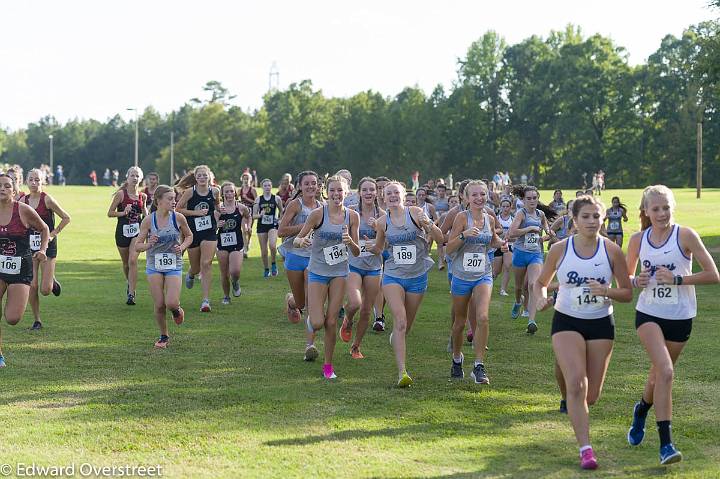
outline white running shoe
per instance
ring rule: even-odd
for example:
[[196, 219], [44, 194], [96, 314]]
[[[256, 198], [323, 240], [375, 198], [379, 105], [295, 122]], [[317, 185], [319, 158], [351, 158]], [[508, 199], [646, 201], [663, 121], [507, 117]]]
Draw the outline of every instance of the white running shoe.
[[509, 295], [505, 290], [501, 289], [499, 293], [500, 296], [509, 296]]

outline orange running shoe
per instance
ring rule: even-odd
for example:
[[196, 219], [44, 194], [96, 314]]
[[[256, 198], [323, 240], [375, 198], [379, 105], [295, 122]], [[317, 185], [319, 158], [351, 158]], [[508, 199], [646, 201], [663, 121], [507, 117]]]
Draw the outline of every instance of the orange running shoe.
[[352, 338], [352, 321], [348, 321], [346, 316], [343, 320], [340, 331], [340, 335], [343, 342], [349, 342]]
[[177, 312], [177, 316], [174, 311], [173, 314], [173, 318], [175, 322], [177, 325], [181, 325], [183, 323], [184, 319], [184, 311], [182, 307], [178, 307]]
[[351, 357], [354, 359], [364, 359], [364, 356], [360, 351], [358, 346], [353, 345], [351, 348]]

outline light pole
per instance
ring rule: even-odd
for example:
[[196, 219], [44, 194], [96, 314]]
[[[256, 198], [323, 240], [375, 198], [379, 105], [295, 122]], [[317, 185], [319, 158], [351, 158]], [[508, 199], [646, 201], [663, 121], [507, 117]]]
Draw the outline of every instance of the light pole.
[[135, 108], [127, 108], [128, 111], [134, 111], [135, 113], [135, 147], [134, 162], [134, 166], [137, 167], [138, 165], [138, 153], [139, 145], [138, 114], [138, 110]]
[[[54, 175], [53, 166], [53, 136], [52, 134], [48, 136], [49, 140], [49, 157], [50, 175]], [[52, 178], [52, 176], [49, 177]]]

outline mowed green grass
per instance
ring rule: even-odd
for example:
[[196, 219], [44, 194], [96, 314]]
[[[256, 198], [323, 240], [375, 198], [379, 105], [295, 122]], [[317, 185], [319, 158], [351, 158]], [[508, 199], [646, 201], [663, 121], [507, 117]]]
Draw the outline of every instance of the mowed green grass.
[[[432, 270], [430, 287], [408, 340], [408, 369], [416, 383], [406, 391], [395, 388], [396, 369], [387, 334], [368, 334], [362, 346], [366, 360], [351, 360], [346, 343], [337, 343], [335, 366], [339, 379], [331, 384], [321, 378], [320, 363], [303, 363], [303, 326], [289, 324], [282, 308], [287, 285], [284, 275], [263, 280], [258, 246], [254, 242], [242, 276], [243, 295], [227, 307], [220, 304], [222, 295], [215, 269], [211, 314], [199, 314], [200, 287], [181, 292], [187, 320], [181, 327], [171, 326], [171, 347], [164, 351], [152, 350], [157, 334], [144, 272], [139, 275], [137, 307], [125, 306], [125, 283], [113, 237], [115, 222], [105, 216], [113, 190], [101, 187], [56, 187], [50, 190], [74, 218], [60, 238], [57, 276], [63, 284], [63, 296], [42, 298], [44, 329], [34, 334], [26, 329], [33, 323], [30, 312], [15, 328], [2, 323], [3, 347], [8, 367], [0, 371], [1, 463], [132, 465], [162, 464], [164, 477], [586, 477], [720, 477], [720, 365], [719, 286], [698, 287], [699, 312], [690, 341], [677, 367], [674, 395], [673, 436], [686, 461], [666, 469], [658, 465], [658, 441], [651, 411], [646, 442], [638, 448], [628, 446], [625, 437], [633, 404], [640, 396], [649, 362], [635, 335], [633, 305], [619, 305], [616, 310], [617, 338], [602, 398], [591, 410], [591, 437], [601, 465], [597, 472], [580, 474], [576, 442], [567, 416], [559, 414], [549, 331], [551, 312], [539, 315], [539, 333], [527, 337], [523, 321], [510, 319], [511, 300], [494, 295], [492, 300], [490, 350], [486, 360], [491, 386], [479, 388], [469, 378], [472, 349], [465, 345], [467, 379], [460, 382], [449, 380], [450, 359], [446, 349], [449, 326], [449, 296], [445, 273]], [[717, 260], [720, 243], [720, 190], [706, 190], [700, 202], [692, 190], [678, 191], [677, 222], [695, 227], [712, 247]], [[640, 190], [603, 193], [603, 200], [617, 192], [632, 210], [626, 231], [636, 230]]]

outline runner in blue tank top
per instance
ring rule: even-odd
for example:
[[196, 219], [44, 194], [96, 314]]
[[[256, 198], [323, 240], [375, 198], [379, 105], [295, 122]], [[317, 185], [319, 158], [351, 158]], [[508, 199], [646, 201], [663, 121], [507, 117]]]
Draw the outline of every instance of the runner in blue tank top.
[[380, 254], [387, 243], [390, 256], [386, 262], [383, 280], [383, 291], [394, 317], [393, 332], [389, 338], [394, 350], [398, 371], [398, 387], [407, 387], [413, 382], [406, 370], [406, 336], [411, 328], [427, 287], [427, 273], [434, 263], [429, 255], [426, 236], [432, 236], [438, 244], [443, 242], [443, 235], [439, 228], [417, 207], [404, 207], [405, 188], [394, 180], [385, 186], [385, 200], [388, 207], [387, 213], [377, 221], [377, 237], [372, 253]]
[[146, 251], [146, 274], [154, 304], [155, 319], [160, 331], [160, 337], [155, 343], [155, 348], [162, 349], [168, 348], [169, 340], [166, 313], [170, 311], [176, 324], [180, 325], [184, 320], [184, 312], [180, 305], [180, 296], [182, 280], [182, 259], [183, 253], [193, 241], [193, 234], [184, 215], [174, 212], [176, 194], [172, 188], [166, 185], [159, 185], [155, 191], [153, 202], [155, 211], [146, 217], [141, 224], [136, 245], [137, 252]]
[[[349, 271], [348, 254], [359, 256], [360, 250], [358, 236], [359, 220], [358, 213], [343, 206], [348, 186], [346, 180], [339, 176], [333, 176], [327, 179], [326, 188], [328, 195], [327, 205], [312, 211], [297, 237], [293, 241], [295, 247], [311, 247], [308, 277], [308, 313], [307, 323], [308, 331], [312, 333], [324, 328], [324, 355], [323, 374], [326, 379], [336, 379], [332, 362], [336, 343], [337, 318], [344, 299], [346, 280]], [[312, 239], [309, 234], [314, 231]], [[324, 305], [327, 300], [327, 311]]]

